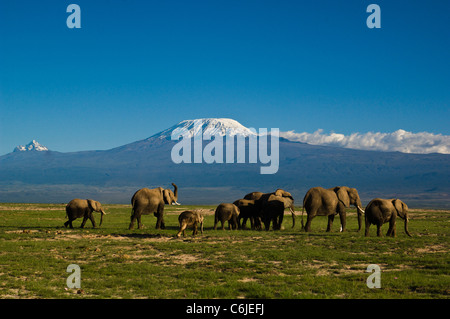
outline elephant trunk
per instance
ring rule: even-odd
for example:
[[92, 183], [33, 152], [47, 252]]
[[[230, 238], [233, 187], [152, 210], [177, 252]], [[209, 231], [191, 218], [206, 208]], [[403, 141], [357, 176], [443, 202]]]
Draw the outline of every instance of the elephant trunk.
[[361, 229], [362, 225], [362, 215], [365, 213], [363, 209], [362, 210], [362, 205], [360, 200], [359, 197], [358, 197], [356, 205], [357, 209], [358, 228], [358, 233]]
[[101, 212], [100, 222], [99, 226], [101, 226], [103, 221], [103, 215], [107, 215], [106, 214], [103, 210], [99, 211]]
[[413, 236], [409, 233], [408, 228], [408, 222], [409, 220], [407, 214], [405, 214], [404, 222], [404, 226], [405, 232], [409, 237], [411, 237]]
[[172, 184], [174, 188], [174, 201], [175, 205], [181, 205], [177, 202], [178, 198], [178, 188], [176, 184], [172, 183]]
[[178, 197], [178, 188], [176, 184], [172, 183], [173, 187], [174, 187], [174, 191], [175, 201], [177, 201]]

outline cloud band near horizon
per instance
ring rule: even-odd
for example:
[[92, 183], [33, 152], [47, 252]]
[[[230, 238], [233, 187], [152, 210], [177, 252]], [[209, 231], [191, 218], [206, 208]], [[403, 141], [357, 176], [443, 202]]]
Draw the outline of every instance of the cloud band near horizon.
[[413, 133], [400, 129], [391, 133], [372, 132], [364, 133], [354, 133], [347, 135], [332, 132], [328, 134], [324, 133], [322, 129], [319, 129], [313, 133], [297, 133], [293, 131], [280, 132], [280, 136], [289, 140], [294, 141], [302, 142], [314, 145], [323, 145], [340, 147], [363, 150], [386, 151], [396, 151], [406, 153], [411, 153], [424, 154], [433, 153], [450, 154], [450, 135], [434, 134], [426, 132]]

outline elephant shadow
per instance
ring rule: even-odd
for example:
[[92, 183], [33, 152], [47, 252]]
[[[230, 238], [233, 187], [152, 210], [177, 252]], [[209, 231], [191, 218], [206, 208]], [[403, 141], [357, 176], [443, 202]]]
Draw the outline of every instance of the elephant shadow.
[[127, 234], [119, 233], [121, 234], [115, 233], [117, 234], [111, 234], [112, 236], [123, 237], [133, 239], [154, 239], [168, 237], [161, 234], [141, 234], [137, 233]]

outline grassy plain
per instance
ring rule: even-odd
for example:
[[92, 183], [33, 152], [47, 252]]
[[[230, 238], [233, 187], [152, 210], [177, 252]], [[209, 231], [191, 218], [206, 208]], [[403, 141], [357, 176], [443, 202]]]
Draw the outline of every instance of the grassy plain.
[[[449, 225], [449, 212], [411, 210], [409, 228], [413, 238], [404, 235], [403, 221], [397, 222], [397, 238], [375, 237], [376, 228], [371, 226], [371, 237], [365, 238], [362, 230], [358, 234], [355, 214], [350, 212], [347, 219], [347, 232], [339, 233], [339, 218], [335, 219], [334, 232], [325, 233], [327, 218], [318, 216], [313, 220], [311, 234], [300, 230], [300, 217], [297, 215], [297, 226], [292, 230], [290, 215], [286, 215], [282, 231], [213, 230], [213, 206], [166, 206], [166, 230], [155, 230], [156, 218], [151, 215], [143, 216], [144, 229], [127, 230], [131, 209], [129, 205], [104, 205], [107, 212], [101, 228], [93, 229], [88, 220], [85, 229], [80, 229], [81, 219], [74, 221], [74, 230], [64, 228], [65, 212], [63, 204], [0, 204], [0, 298], [257, 298], [433, 298], [440, 299], [449, 298], [450, 286]], [[176, 238], [179, 213], [188, 209], [201, 209], [205, 216], [205, 233], [194, 238], [190, 229], [185, 238]], [[381, 266], [381, 289], [369, 289], [365, 283], [369, 275], [365, 270], [370, 263]], [[81, 269], [81, 289], [67, 288], [66, 280], [69, 275], [66, 271], [68, 264], [78, 264]], [[386, 224], [383, 228], [384, 235], [387, 230]], [[97, 224], [100, 217], [96, 214]]]

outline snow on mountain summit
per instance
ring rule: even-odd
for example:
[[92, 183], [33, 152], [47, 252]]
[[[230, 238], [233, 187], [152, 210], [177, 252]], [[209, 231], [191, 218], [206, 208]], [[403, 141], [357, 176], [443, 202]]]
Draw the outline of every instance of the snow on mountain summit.
[[239, 135], [246, 137], [250, 135], [256, 135], [256, 133], [233, 119], [221, 118], [202, 118], [204, 119], [184, 120], [175, 125], [152, 136], [152, 138], [170, 139], [173, 131], [182, 133], [187, 130], [187, 137], [191, 137], [201, 133], [205, 134], [225, 136], [226, 135], [232, 136]]
[[28, 151], [48, 151], [48, 148], [40, 144], [35, 140], [32, 140], [31, 142], [24, 146], [22, 145], [17, 146], [14, 150], [14, 152], [16, 152], [23, 151], [21, 152]]

